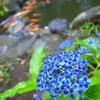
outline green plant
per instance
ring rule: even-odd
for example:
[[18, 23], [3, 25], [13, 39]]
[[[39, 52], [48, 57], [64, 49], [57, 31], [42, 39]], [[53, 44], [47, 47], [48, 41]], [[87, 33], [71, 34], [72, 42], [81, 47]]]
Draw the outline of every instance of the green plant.
[[100, 24], [95, 24], [91, 22], [87, 22], [85, 23], [79, 28], [82, 34], [86, 36], [89, 36], [94, 33], [97, 34], [98, 32], [99, 29], [100, 31]]
[[4, 16], [9, 10], [7, 6], [3, 4], [4, 0], [0, 0], [0, 16]]
[[4, 100], [8, 97], [14, 96], [16, 94], [23, 94], [23, 93], [31, 91], [36, 89], [36, 78], [38, 74], [41, 67], [42, 62], [44, 55], [44, 48], [46, 47], [42, 46], [36, 50], [35, 51], [32, 55], [32, 57], [30, 61], [30, 66], [29, 71], [31, 75], [31, 76], [28, 80], [21, 82], [17, 83], [15, 86], [10, 89], [5, 91], [6, 92], [0, 93], [0, 100]]
[[10, 74], [9, 73], [5, 67], [6, 66], [0, 65], [0, 74], [1, 72], [0, 77], [2, 77], [4, 79], [4, 83], [7, 84], [9, 83], [11, 78], [10, 79]]
[[11, 78], [9, 72], [6, 71], [6, 69], [3, 73], [4, 83], [7, 84], [10, 82]]

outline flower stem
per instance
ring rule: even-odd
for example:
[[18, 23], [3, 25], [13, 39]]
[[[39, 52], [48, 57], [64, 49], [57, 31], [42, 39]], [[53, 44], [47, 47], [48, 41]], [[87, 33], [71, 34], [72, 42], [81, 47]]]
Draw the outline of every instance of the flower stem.
[[96, 70], [95, 69], [92, 65], [88, 63], [88, 68], [89, 66], [92, 70]]

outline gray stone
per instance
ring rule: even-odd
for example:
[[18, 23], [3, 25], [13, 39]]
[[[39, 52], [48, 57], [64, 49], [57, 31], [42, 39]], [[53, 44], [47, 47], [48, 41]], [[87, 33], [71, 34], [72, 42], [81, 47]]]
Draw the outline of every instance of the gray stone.
[[17, 57], [22, 56], [25, 54], [33, 53], [31, 52], [33, 51], [38, 47], [42, 45], [46, 45], [46, 54], [48, 54], [48, 55], [57, 50], [57, 47], [62, 40], [63, 40], [62, 37], [64, 37], [59, 34], [51, 34], [49, 30], [45, 29], [41, 29], [35, 33], [30, 37], [25, 39], [26, 40], [21, 41], [17, 44], [13, 46], [12, 46], [16, 41], [17, 40], [19, 39], [10, 35], [9, 36], [5, 35], [0, 36], [0, 64], [5, 63], [6, 65], [9, 61], [10, 65]]
[[81, 13], [77, 16], [76, 16], [72, 22], [71, 21], [70, 28], [73, 29], [80, 27], [83, 23], [84, 23], [88, 21], [94, 22], [92, 23], [99, 22], [100, 20], [100, 6], [95, 6], [97, 7], [90, 8], [90, 9], [85, 11]]
[[40, 29], [36, 32], [41, 34], [37, 34], [41, 37], [44, 35], [50, 35], [51, 33], [49, 29], [47, 29], [43, 28], [45, 29]]
[[66, 30], [67, 30], [69, 26], [68, 27], [69, 24], [67, 19], [57, 18], [53, 20], [49, 23], [49, 25], [48, 26], [51, 32], [53, 33], [57, 33], [64, 34]]
[[45, 37], [43, 37], [41, 38], [36, 40], [33, 46], [34, 49], [35, 47], [35, 49], [42, 45], [46, 45], [48, 40], [48, 37], [43, 38]]
[[78, 37], [82, 37], [82, 35], [81, 35], [79, 30], [77, 29], [75, 29], [67, 33], [67, 36], [71, 38]]

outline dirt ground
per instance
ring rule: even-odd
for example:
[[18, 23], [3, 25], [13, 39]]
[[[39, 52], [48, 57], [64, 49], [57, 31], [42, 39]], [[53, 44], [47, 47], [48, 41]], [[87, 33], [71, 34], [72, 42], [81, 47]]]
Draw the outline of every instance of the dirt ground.
[[[30, 57], [27, 57], [22, 59], [20, 58], [19, 64], [11, 66], [8, 70], [8, 72], [10, 75], [10, 79], [11, 79], [9, 83], [7, 84], [2, 83], [4, 82], [0, 83], [1, 88], [2, 86], [3, 91], [9, 89], [14, 86], [19, 82], [24, 81], [28, 79], [30, 75], [29, 74], [29, 63]], [[32, 91], [21, 95], [17, 95], [13, 97], [5, 99], [8, 100], [36, 100], [33, 98], [33, 94], [36, 92], [34, 91]]]

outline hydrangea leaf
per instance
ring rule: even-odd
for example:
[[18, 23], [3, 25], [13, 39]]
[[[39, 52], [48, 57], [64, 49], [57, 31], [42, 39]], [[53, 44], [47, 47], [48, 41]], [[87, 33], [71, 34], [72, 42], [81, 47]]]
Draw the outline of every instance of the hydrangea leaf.
[[43, 98], [45, 99], [42, 100], [51, 100], [51, 98], [48, 92], [46, 92], [43, 94]]
[[[73, 100], [67, 96], [66, 98], [63, 94], [61, 97], [56, 97], [56, 100]], [[44, 100], [51, 100], [51, 98], [48, 92], [45, 92], [43, 96], [44, 98]]]
[[92, 86], [87, 90], [86, 91], [84, 94], [85, 98], [90, 98], [88, 99], [84, 99], [87, 100], [100, 100], [100, 84], [96, 84], [98, 85], [94, 85]]
[[100, 84], [100, 70], [96, 70], [93, 74], [93, 76], [91, 78], [91, 83], [90, 84], [91, 86], [96, 84]]
[[26, 92], [31, 91], [35, 89], [36, 89], [36, 84], [35, 86], [34, 80], [35, 79], [31, 78], [29, 80], [17, 83], [15, 86], [10, 89], [5, 91], [6, 92], [0, 93], [0, 100], [4, 100], [9, 97], [14, 96], [16, 94], [21, 94]]
[[43, 58], [45, 54], [44, 55], [44, 50], [45, 46], [40, 46], [40, 47], [36, 49], [34, 53], [32, 55], [30, 62], [30, 66], [29, 71], [31, 75], [35, 78], [36, 78], [40, 70], [43, 59]]
[[71, 98], [67, 96], [67, 97], [62, 96], [60, 97], [56, 97], [56, 100], [73, 100]]

